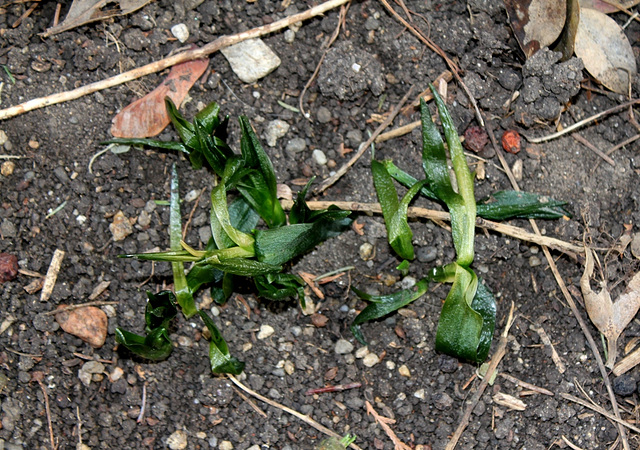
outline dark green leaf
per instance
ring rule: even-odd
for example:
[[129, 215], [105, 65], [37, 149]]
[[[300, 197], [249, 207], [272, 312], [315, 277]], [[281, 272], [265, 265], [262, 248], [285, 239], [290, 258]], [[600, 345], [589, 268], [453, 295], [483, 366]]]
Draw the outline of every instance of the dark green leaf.
[[213, 373], [228, 373], [238, 375], [243, 371], [245, 364], [234, 357], [230, 355], [227, 344], [213, 321], [206, 312], [199, 310], [198, 312], [200, 316], [209, 330], [211, 335], [211, 339], [209, 353], [210, 366]]
[[169, 338], [167, 330], [163, 328], [158, 328], [148, 335], [143, 337], [127, 331], [120, 328], [116, 328], [115, 333], [116, 342], [124, 346], [133, 353], [144, 358], [157, 361], [166, 359], [170, 354], [173, 348], [172, 342]]
[[277, 198], [277, 182], [273, 167], [269, 158], [263, 149], [246, 116], [241, 116], [239, 120], [242, 132], [241, 143], [241, 152], [245, 167], [255, 169], [255, 173], [244, 178], [238, 185], [238, 189], [260, 215], [269, 227], [278, 227], [286, 223], [286, 217]]
[[564, 216], [571, 217], [571, 214], [562, 207], [567, 204], [564, 202], [556, 201], [549, 197], [527, 192], [518, 192], [509, 190], [496, 192], [490, 196], [479, 201], [477, 205], [477, 214], [484, 218], [492, 220], [503, 220], [513, 218], [554, 219], [560, 218]]
[[173, 348], [172, 342], [169, 337], [168, 328], [172, 319], [176, 316], [177, 312], [175, 305], [175, 295], [170, 291], [162, 291], [155, 295], [150, 292], [147, 292], [148, 299], [145, 310], [145, 325], [146, 336], [140, 336], [118, 328], [116, 330], [116, 341], [132, 352], [142, 357], [153, 360], [162, 360], [169, 356]]
[[350, 327], [351, 331], [359, 342], [366, 346], [366, 342], [360, 328], [361, 324], [372, 320], [380, 318], [403, 307], [419, 298], [427, 291], [429, 282], [428, 278], [422, 278], [412, 290], [402, 290], [391, 294], [378, 296], [373, 296], [354, 288], [351, 289], [362, 299], [371, 302], [354, 320]]
[[254, 280], [259, 296], [265, 298], [272, 300], [279, 301], [298, 296], [304, 308], [304, 282], [299, 276], [291, 274], [275, 273], [256, 277], [255, 276]]
[[[391, 177], [397, 181], [404, 186], [408, 188], [414, 185], [418, 180], [412, 176], [398, 168], [393, 162], [389, 160], [382, 161], [382, 163]], [[441, 202], [441, 200], [429, 187], [425, 185], [420, 190], [420, 194], [432, 200], [436, 201]]]
[[[182, 231], [180, 205], [179, 188], [177, 169], [174, 163], [172, 167], [171, 187], [170, 210], [170, 222], [169, 226], [170, 236], [170, 247], [172, 251], [177, 251], [181, 250]], [[182, 311], [186, 318], [193, 316], [196, 312], [195, 301], [186, 279], [183, 262], [176, 261], [171, 263], [173, 272], [174, 286], [176, 293], [178, 303], [181, 307]]]
[[478, 287], [472, 303], [471, 308], [479, 314], [483, 319], [483, 324], [477, 351], [476, 362], [482, 362], [486, 360], [492, 343], [495, 326], [496, 316], [496, 301], [492, 293], [486, 285], [479, 280]]
[[307, 183], [303, 189], [303, 190], [299, 192], [289, 214], [289, 220], [290, 224], [306, 223], [311, 221], [306, 219], [311, 217], [313, 213], [308, 206], [306, 202], [306, 197], [308, 190], [315, 179], [313, 176]]
[[202, 126], [207, 135], [212, 135], [216, 129], [220, 124], [219, 116], [220, 110], [220, 106], [215, 102], [210, 102], [205, 108], [198, 112], [194, 118], [194, 122], [197, 120]]
[[441, 312], [436, 335], [436, 350], [458, 358], [472, 362], [480, 362], [479, 348], [483, 332], [483, 317], [470, 306], [476, 294], [478, 282], [477, 275], [470, 269], [455, 263], [455, 275], [452, 287], [445, 300]]
[[192, 150], [198, 147], [198, 143], [193, 124], [187, 121], [180, 113], [171, 99], [167, 96], [165, 99], [165, 106], [169, 117], [173, 125], [185, 146]]
[[313, 223], [298, 224], [267, 230], [255, 230], [255, 253], [258, 260], [271, 264], [280, 265], [310, 250], [325, 240], [338, 235], [348, 228], [352, 221], [349, 217], [350, 212], [340, 210], [336, 208], [330, 208]]

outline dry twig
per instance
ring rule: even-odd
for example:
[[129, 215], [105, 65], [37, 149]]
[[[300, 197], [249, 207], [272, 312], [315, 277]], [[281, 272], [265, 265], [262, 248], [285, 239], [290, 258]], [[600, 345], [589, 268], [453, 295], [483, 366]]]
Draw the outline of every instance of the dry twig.
[[55, 94], [31, 100], [21, 104], [0, 110], [0, 120], [16, 116], [32, 110], [77, 99], [89, 94], [135, 80], [143, 76], [158, 72], [177, 64], [205, 57], [219, 50], [246, 40], [260, 37], [287, 27], [293, 24], [322, 14], [344, 4], [350, 0], [328, 0], [328, 1], [302, 12], [254, 29], [228, 36], [222, 36], [200, 48], [183, 52], [126, 72], [113, 77], [86, 85], [73, 90]]
[[529, 383], [518, 379], [508, 374], [504, 373], [500, 373], [499, 375], [517, 386], [520, 386], [544, 395], [554, 396], [554, 393], [548, 390]]
[[567, 393], [559, 393], [565, 399], [574, 402], [594, 411], [623, 426], [637, 433], [640, 433], [640, 428], [638, 428], [624, 420], [619, 417], [619, 414], [613, 414], [601, 407], [595, 404], [592, 404], [584, 400], [574, 396]]
[[582, 136], [576, 132], [572, 137], [578, 142], [582, 144], [608, 163], [615, 167], [615, 163], [612, 158], [611, 158]]
[[[577, 254], [584, 254], [584, 248], [558, 239], [532, 233], [521, 228], [502, 223], [495, 222], [477, 217], [476, 220], [476, 226], [528, 242], [532, 242], [542, 246], [546, 246], [562, 252], [575, 259]], [[307, 203], [310, 209], [315, 210], [327, 209], [331, 205], [335, 205], [341, 209], [362, 212], [381, 214], [381, 208], [379, 203], [370, 203], [335, 201], [309, 201]], [[448, 212], [432, 210], [418, 207], [409, 207], [407, 213], [408, 217], [429, 219], [435, 221], [450, 221], [450, 216]], [[282, 200], [281, 203], [284, 209], [290, 209], [294, 201]]]
[[562, 374], [566, 371], [566, 367], [562, 361], [550, 339], [543, 327], [537, 324], [536, 325], [532, 325], [532, 329], [538, 334], [541, 340], [544, 345], [550, 348], [551, 352], [551, 356], [552, 360], [556, 366], [557, 370]]
[[55, 285], [61, 266], [65, 253], [64, 251], [57, 249], [54, 252], [52, 259], [43, 283], [40, 301], [44, 302], [48, 301], [51, 295]]

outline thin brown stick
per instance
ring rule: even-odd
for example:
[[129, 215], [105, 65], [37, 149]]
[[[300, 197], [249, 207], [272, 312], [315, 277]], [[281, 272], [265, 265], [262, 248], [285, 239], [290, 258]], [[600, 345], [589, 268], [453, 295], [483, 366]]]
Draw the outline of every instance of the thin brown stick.
[[73, 310], [86, 307], [94, 306], [116, 305], [120, 303], [116, 301], [92, 301], [94, 302], [89, 302], [81, 304], [72, 305], [46, 312], [42, 313], [43, 316], [56, 315], [62, 312]]
[[571, 136], [577, 141], [582, 144], [593, 152], [605, 161], [611, 165], [615, 167], [615, 163], [612, 158], [611, 158], [582, 136], [576, 133]]
[[413, 92], [414, 87], [413, 85], [400, 101], [389, 114], [382, 124], [378, 127], [365, 143], [361, 145], [357, 153], [332, 176], [324, 180], [320, 186], [313, 191], [315, 195], [320, 194], [336, 182], [353, 166], [380, 134], [385, 129], [389, 126]]
[[43, 376], [42, 372], [38, 372], [36, 377], [36, 373], [33, 374], [33, 378], [39, 385], [43, 393], [45, 405], [45, 409], [47, 420], [49, 435], [50, 442], [52, 450], [56, 450], [57, 448], [53, 431], [51, 415], [49, 400], [47, 390], [42, 380]]
[[[564, 281], [557, 268], [548, 246], [543, 245], [542, 249], [551, 270], [557, 283], [571, 310], [579, 324], [583, 333], [588, 341], [594, 355], [606, 387], [615, 416], [620, 418], [619, 408], [611, 384], [608, 374], [601, 357], [598, 348], [571, 295], [568, 290]], [[514, 190], [520, 191], [518, 184], [514, 177], [512, 172], [503, 155], [501, 146], [498, 146], [491, 128], [487, 126], [486, 128], [488, 132], [496, 153], [498, 156], [503, 167], [509, 178]], [[625, 429], [622, 426], [618, 425], [619, 436], [625, 450], [630, 449]], [[529, 221], [535, 234], [542, 236], [535, 220], [531, 218]], [[615, 108], [622, 109], [630, 105], [620, 105]], [[640, 100], [636, 100], [633, 102], [640, 102]], [[604, 112], [599, 114], [604, 116]]]
[[486, 373], [481, 382], [476, 392], [473, 396], [465, 411], [455, 432], [445, 448], [447, 450], [454, 450], [462, 434], [468, 425], [473, 411], [493, 376], [499, 364], [506, 353], [507, 341], [508, 334], [514, 319], [514, 303], [512, 302], [508, 318], [504, 329], [495, 352], [492, 358]]
[[394, 445], [394, 450], [411, 450], [411, 448], [400, 440], [390, 426], [390, 424], [394, 424], [396, 421], [393, 419], [379, 415], [367, 399], [366, 404], [367, 415], [371, 414], [376, 422], [380, 425], [390, 439]]
[[499, 375], [517, 386], [520, 386], [544, 395], [554, 396], [554, 393], [548, 390], [529, 383], [521, 380], [508, 374], [504, 373], [500, 373]]
[[458, 83], [464, 91], [473, 107], [478, 122], [480, 126], [484, 126], [484, 122], [476, 101], [472, 94], [462, 80], [459, 74], [460, 70], [458, 67], [444, 51], [428, 37], [424, 35], [398, 14], [389, 4], [386, 0], [380, 0], [388, 11], [430, 49], [443, 58]]
[[26, 19], [35, 10], [38, 5], [39, 0], [36, 0], [32, 6], [27, 10], [12, 24], [12, 28], [15, 28], [19, 26], [25, 18]]
[[[476, 226], [493, 231], [525, 241], [547, 246], [554, 249], [562, 252], [576, 259], [578, 254], [584, 254], [584, 248], [559, 239], [536, 234], [527, 231], [521, 228], [506, 224], [491, 221], [478, 217], [476, 219]], [[368, 203], [341, 201], [311, 201], [306, 202], [311, 210], [322, 210], [334, 205], [341, 209], [368, 213], [381, 214], [381, 207], [379, 203]], [[408, 217], [429, 219], [435, 221], [450, 221], [450, 216], [448, 212], [432, 210], [418, 207], [409, 207], [407, 213]], [[293, 201], [289, 200], [281, 200], [282, 207], [289, 210], [293, 206]]]
[[601, 112], [582, 120], [572, 125], [567, 127], [560, 131], [549, 135], [537, 138], [524, 137], [531, 143], [540, 143], [555, 139], [573, 131], [604, 116], [615, 113], [633, 105], [640, 103], [640, 99], [636, 99], [616, 106], [607, 110]]
[[203, 47], [183, 52], [123, 73], [113, 77], [86, 85], [73, 90], [55, 94], [31, 100], [21, 104], [0, 110], [0, 120], [19, 115], [28, 111], [80, 98], [86, 95], [131, 81], [146, 75], [158, 72], [174, 65], [193, 60], [203, 58], [219, 50], [246, 40], [260, 37], [287, 27], [292, 24], [320, 15], [345, 3], [350, 0], [328, 0], [328, 1], [302, 12], [263, 26], [232, 35], [220, 37]]
[[261, 409], [248, 397], [238, 389], [234, 387], [234, 391], [255, 411], [261, 416], [264, 418], [268, 418], [268, 415]]
[[[238, 387], [245, 392], [271, 406], [278, 408], [294, 416], [321, 432], [327, 435], [339, 439], [343, 438], [341, 436], [317, 422], [308, 416], [272, 400], [252, 390], [241, 382], [234, 376], [227, 373], [227, 377]], [[349, 447], [357, 450], [362, 450], [360, 447], [352, 443]]]
[[418, 120], [392, 130], [381, 134], [375, 139], [375, 143], [380, 143], [409, 133], [415, 129], [421, 126], [421, 122], [422, 121]]
[[61, 3], [57, 3], [56, 8], [54, 15], [53, 25], [51, 26], [55, 27], [58, 25], [61, 11], [62, 4]]

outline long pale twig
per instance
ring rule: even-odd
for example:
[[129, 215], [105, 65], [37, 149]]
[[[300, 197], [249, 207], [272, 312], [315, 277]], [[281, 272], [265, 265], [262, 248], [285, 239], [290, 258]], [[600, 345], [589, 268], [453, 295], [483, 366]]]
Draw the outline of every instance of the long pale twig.
[[540, 143], [555, 139], [573, 131], [604, 116], [615, 113], [633, 105], [640, 103], [640, 99], [635, 99], [596, 114], [567, 127], [560, 131], [549, 135], [537, 138], [530, 138], [525, 135], [525, 138], [532, 143]]
[[561, 396], [566, 399], [579, 404], [587, 408], [597, 412], [602, 415], [615, 422], [622, 426], [626, 427], [635, 432], [640, 434], [640, 429], [632, 425], [631, 424], [601, 407], [574, 396], [567, 393], [560, 393]]
[[175, 55], [123, 73], [119, 75], [83, 86], [76, 89], [31, 100], [21, 104], [0, 110], [0, 120], [19, 115], [25, 112], [51, 105], [77, 99], [83, 96], [128, 82], [149, 74], [155, 73], [177, 64], [205, 57], [219, 50], [246, 40], [260, 37], [287, 27], [293, 24], [322, 14], [345, 3], [350, 0], [330, 0], [298, 14], [293, 15], [269, 24], [229, 36], [222, 36], [210, 43], [200, 48], [180, 53]]
[[582, 144], [593, 152], [612, 166], [616, 166], [614, 160], [607, 155], [586, 139], [582, 136], [577, 133], [571, 136], [578, 142]]
[[[554, 249], [562, 252], [574, 258], [579, 254], [584, 253], [584, 248], [558, 239], [529, 232], [521, 228], [480, 218], [476, 218], [476, 226], [493, 231], [525, 241], [547, 246]], [[311, 210], [322, 210], [334, 205], [341, 209], [362, 212], [381, 214], [381, 207], [379, 203], [368, 203], [341, 201], [311, 201], [306, 202]], [[450, 221], [450, 216], [448, 212], [432, 210], [418, 207], [410, 207], [407, 212], [408, 217], [431, 219], [429, 220]], [[282, 207], [286, 209], [291, 209], [294, 201], [288, 200], [281, 200]]]
[[445, 448], [447, 450], [454, 450], [458, 441], [467, 427], [473, 411], [493, 376], [499, 364], [506, 353], [507, 341], [509, 331], [513, 323], [514, 317], [514, 303], [512, 302], [508, 318], [505, 327], [501, 336], [495, 353], [492, 358], [486, 373], [466, 409], [455, 432]]
[[[242, 383], [233, 375], [227, 374], [228, 378], [237, 386], [242, 390], [254, 397], [272, 406], [282, 410], [294, 416], [321, 432], [327, 435], [339, 439], [343, 438], [341, 436], [317, 422], [308, 416], [272, 400], [254, 391]], [[349, 447], [357, 450], [363, 450], [357, 445], [352, 443]]]
[[[616, 398], [606, 369], [600, 355], [599, 350], [570, 293], [561, 275], [549, 250], [548, 246], [543, 245], [542, 249], [550, 268], [559, 287], [577, 321], [591, 348], [608, 392], [613, 411], [616, 417], [620, 420], [620, 414]], [[487, 126], [486, 128], [495, 150], [503, 167], [509, 178], [514, 190], [520, 191], [518, 184], [502, 153], [502, 148], [498, 145], [491, 128]], [[630, 449], [625, 429], [618, 423], [618, 427], [619, 436], [625, 450]], [[530, 222], [535, 234], [542, 236], [535, 220], [530, 218]], [[619, 109], [629, 106], [629, 104], [624, 104], [617, 107]], [[640, 100], [636, 100], [633, 102], [640, 102]]]
[[320, 194], [342, 177], [358, 160], [362, 156], [366, 150], [375, 140], [382, 131], [388, 127], [411, 95], [414, 89], [413, 85], [384, 121], [374, 132], [365, 143], [361, 145], [357, 153], [332, 176], [324, 180], [320, 186], [314, 190], [314, 194]]

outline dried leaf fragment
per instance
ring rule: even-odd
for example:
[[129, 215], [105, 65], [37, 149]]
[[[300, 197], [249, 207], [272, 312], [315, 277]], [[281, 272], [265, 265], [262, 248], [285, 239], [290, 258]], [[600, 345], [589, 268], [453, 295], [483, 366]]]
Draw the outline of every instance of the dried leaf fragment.
[[581, 278], [580, 283], [587, 313], [596, 327], [607, 339], [608, 356], [606, 364], [608, 368], [613, 369], [617, 354], [617, 340], [619, 336], [640, 309], [640, 272], [636, 273], [630, 281], [624, 293], [620, 295], [616, 302], [612, 302], [610, 294], [604, 282], [602, 290], [597, 294], [591, 290], [590, 280], [594, 267], [594, 258], [590, 249], [586, 248], [586, 258], [585, 269]]
[[[116, 16], [125, 15], [138, 10], [152, 0], [74, 0], [64, 21], [57, 26], [47, 29], [43, 36], [46, 37], [66, 31], [82, 25]], [[105, 8], [110, 3], [116, 3], [120, 8]]]
[[111, 132], [114, 137], [125, 138], [143, 138], [155, 136], [161, 132], [170, 122], [165, 105], [165, 97], [168, 96], [179, 107], [193, 85], [205, 71], [209, 62], [207, 58], [187, 62], [173, 66], [165, 80], [150, 93], [128, 105], [113, 118]]
[[630, 43], [621, 27], [610, 17], [594, 9], [583, 8], [580, 13], [580, 21], [576, 35], [575, 46], [575, 54], [582, 60], [587, 71], [607, 88], [617, 93], [623, 94], [627, 93], [630, 80], [634, 79], [637, 72], [635, 57]]
[[566, 0], [505, 0], [505, 5], [514, 34], [527, 58], [531, 56], [541, 48], [552, 44], [560, 35], [565, 24], [566, 6]]

